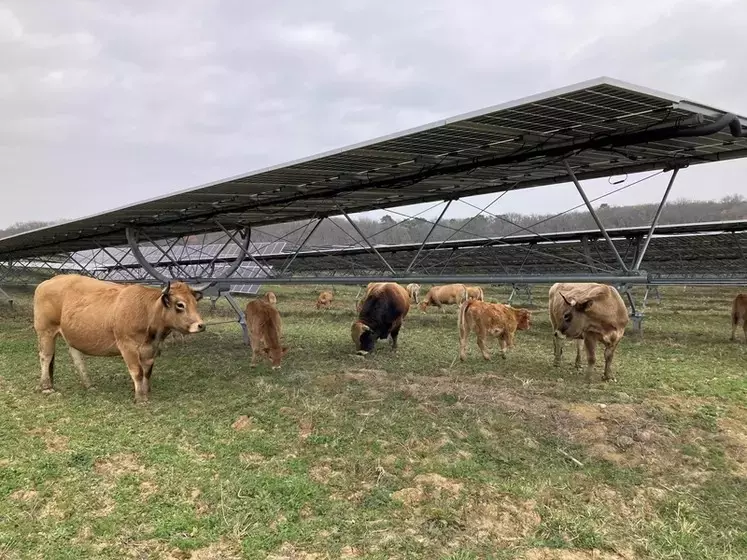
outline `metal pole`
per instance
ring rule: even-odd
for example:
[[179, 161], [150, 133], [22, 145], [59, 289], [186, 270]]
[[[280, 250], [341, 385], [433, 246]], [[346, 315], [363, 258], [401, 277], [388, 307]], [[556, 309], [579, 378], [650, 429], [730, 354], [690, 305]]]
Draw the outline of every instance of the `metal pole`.
[[412, 267], [417, 260], [429, 238], [448, 209], [452, 202], [452, 199], [447, 201], [446, 205], [435, 222], [432, 225], [420, 246], [416, 254], [410, 263], [405, 271], [405, 274], [409, 273]]
[[287, 271], [299, 253], [323, 221], [325, 219], [321, 217], [313, 227], [309, 234], [305, 237], [292, 256], [287, 264], [283, 268], [280, 273], [281, 276]]
[[361, 237], [363, 240], [382, 262], [386, 267], [392, 274], [397, 274], [394, 270], [384, 258], [378, 251], [370, 242], [358, 227], [351, 219], [347, 213], [338, 205], [338, 209], [344, 216], [350, 224]]
[[659, 219], [671, 189], [679, 171], [679, 167], [675, 167], [665, 192], [655, 214], [651, 225], [643, 245], [639, 252], [633, 267], [634, 272], [638, 270], [641, 264], [655, 229], [658, 224]]
[[[243, 246], [236, 240], [235, 236], [228, 231], [219, 221], [215, 221], [216, 225], [239, 247], [240, 251], [257, 265], [260, 270], [266, 274], [266, 277], [270, 278], [274, 275], [263, 267], [249, 250], [250, 240], [250, 231], [246, 231], [246, 239], [245, 246]], [[226, 277], [236, 271], [234, 270], [233, 272], [227, 271]], [[239, 257], [243, 260], [243, 255]], [[238, 264], [235, 268], [238, 269]], [[240, 261], [238, 261], [240, 265]]]
[[584, 202], [590, 212], [600, 231], [605, 238], [619, 265], [624, 272], [628, 272], [628, 268], [616, 248], [613, 242], [591, 204], [577, 178], [566, 160], [564, 163], [567, 171], [572, 181], [576, 187]]

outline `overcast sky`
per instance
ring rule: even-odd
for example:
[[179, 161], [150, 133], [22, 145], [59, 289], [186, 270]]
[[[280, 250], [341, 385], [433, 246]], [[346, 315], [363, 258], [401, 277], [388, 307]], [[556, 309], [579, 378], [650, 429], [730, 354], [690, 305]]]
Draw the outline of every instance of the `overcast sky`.
[[[603, 75], [690, 98], [747, 116], [746, 0], [560, 0], [553, 2], [407, 0], [403, 2], [340, 0], [253, 2], [242, 0], [64, 0], [0, 0], [0, 228], [18, 221], [75, 218], [415, 126], [457, 114]], [[744, 180], [747, 162], [730, 162], [683, 170], [672, 196], [707, 199], [747, 191]], [[577, 203], [578, 195], [566, 186], [527, 193], [510, 193], [490, 211], [551, 212]], [[615, 205], [654, 200], [666, 183], [664, 176], [606, 200]], [[605, 180], [591, 186], [594, 195], [612, 188]], [[465, 205], [449, 215], [475, 213]]]

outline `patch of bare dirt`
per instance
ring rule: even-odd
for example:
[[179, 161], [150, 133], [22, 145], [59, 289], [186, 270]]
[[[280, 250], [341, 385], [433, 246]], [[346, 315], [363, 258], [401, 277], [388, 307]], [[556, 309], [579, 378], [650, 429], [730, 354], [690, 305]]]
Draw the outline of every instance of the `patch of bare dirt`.
[[92, 508], [92, 513], [95, 517], [102, 518], [109, 516], [114, 510], [116, 506], [116, 503], [108, 493], [103, 493], [97, 496], [96, 501]]
[[69, 437], [57, 434], [51, 429], [48, 427], [38, 427], [27, 431], [28, 434], [33, 436], [38, 437], [44, 441], [47, 451], [51, 453], [58, 453], [67, 451], [69, 442]]
[[305, 440], [312, 434], [313, 430], [313, 424], [310, 418], [305, 417], [300, 420], [299, 425], [299, 437], [301, 440]]
[[12, 500], [16, 501], [25, 502], [29, 502], [35, 500], [38, 496], [38, 492], [35, 490], [31, 490], [19, 489], [14, 492], [9, 496]]
[[267, 556], [268, 560], [322, 560], [323, 555], [316, 553], [307, 552], [297, 548], [293, 544], [285, 542], [276, 553]]
[[190, 560], [241, 560], [242, 556], [238, 552], [238, 547], [225, 541], [219, 541], [221, 542], [213, 543], [206, 547], [192, 551], [191, 555], [186, 557]]
[[266, 462], [266, 458], [262, 455], [257, 453], [239, 453], [239, 460], [243, 463], [249, 465], [258, 465]]
[[476, 503], [466, 506], [464, 511], [465, 525], [479, 540], [488, 539], [492, 541], [514, 541], [522, 539], [533, 533], [536, 528], [541, 522], [541, 518], [535, 509], [536, 505], [533, 500], [523, 501], [517, 500], [509, 496], [491, 496], [489, 500], [482, 500]]
[[324, 463], [312, 466], [309, 470], [309, 477], [316, 482], [326, 484], [330, 482], [334, 478], [336, 478], [342, 475], [342, 473], [333, 469], [329, 464]]
[[353, 558], [357, 558], [361, 556], [362, 552], [358, 549], [350, 546], [346, 546], [341, 549], [340, 554], [340, 558], [345, 559]]
[[730, 418], [723, 418], [718, 421], [719, 433], [716, 437], [724, 446], [724, 450], [733, 471], [740, 477], [747, 477], [747, 427]]
[[525, 560], [635, 560], [635, 555], [630, 551], [614, 552], [603, 551], [596, 549], [589, 550], [569, 549], [534, 548], [527, 551], [522, 558]]
[[442, 497], [451, 498], [457, 497], [462, 490], [463, 484], [459, 483], [435, 473], [429, 473], [416, 476], [413, 480], [415, 486], [402, 489], [392, 493], [392, 498], [402, 502], [406, 505], [411, 506], [427, 500], [437, 499]]
[[128, 474], [143, 474], [147, 471], [140, 463], [136, 456], [130, 453], [119, 453], [105, 458], [97, 459], [94, 465], [94, 471], [98, 474], [110, 479], [115, 479]]
[[252, 426], [253, 422], [252, 418], [246, 415], [240, 415], [234, 422], [231, 427], [237, 431], [244, 431], [250, 429]]
[[140, 496], [141, 500], [147, 500], [151, 496], [155, 494], [158, 490], [158, 486], [154, 482], [150, 481], [143, 481], [139, 486]]

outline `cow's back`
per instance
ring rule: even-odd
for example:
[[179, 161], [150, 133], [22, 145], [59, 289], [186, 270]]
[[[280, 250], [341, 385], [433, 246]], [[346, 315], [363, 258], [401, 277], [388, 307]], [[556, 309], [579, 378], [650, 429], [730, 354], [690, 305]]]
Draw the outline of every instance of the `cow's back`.
[[98, 303], [102, 301], [111, 304], [122, 287], [120, 285], [83, 276], [70, 274], [64, 274], [53, 277], [39, 284], [35, 290], [33, 299], [35, 328], [38, 322], [41, 326], [51, 324], [60, 325], [63, 321], [64, 312], [73, 307], [82, 307], [93, 304], [100, 315]]

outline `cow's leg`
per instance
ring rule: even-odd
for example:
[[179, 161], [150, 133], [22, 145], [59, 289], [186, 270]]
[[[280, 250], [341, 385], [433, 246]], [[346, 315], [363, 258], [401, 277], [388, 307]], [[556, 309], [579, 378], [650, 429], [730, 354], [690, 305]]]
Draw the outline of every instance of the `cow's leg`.
[[[736, 339], [736, 330], [739, 322], [738, 318], [736, 314], [732, 314], [732, 327], [730, 341], [735, 341]], [[747, 325], [747, 319], [744, 324], [745, 325]]]
[[585, 341], [585, 339], [578, 339], [575, 341], [577, 353], [576, 351], [575, 366], [578, 369], [582, 368], [581, 367], [581, 353], [582, 347]]
[[398, 324], [398, 325], [394, 326], [390, 333], [391, 341], [391, 347], [393, 351], [396, 351], [398, 346], [398, 336], [400, 329], [402, 325]]
[[84, 388], [90, 389], [93, 385], [87, 373], [83, 353], [69, 345], [69, 352], [79, 376], [80, 381]]
[[487, 329], [482, 325], [478, 321], [477, 326], [477, 342], [478, 346], [482, 353], [484, 360], [490, 360], [490, 356], [488, 352], [486, 342], [487, 334]]
[[747, 317], [743, 322], [743, 330], [745, 341], [746, 344], [747, 342]]
[[156, 345], [155, 347], [145, 347], [140, 350], [140, 367], [143, 373], [143, 377], [141, 383], [141, 391], [147, 398], [150, 394], [151, 388], [151, 377], [155, 359], [159, 349]]
[[507, 348], [512, 345], [511, 341], [511, 337], [509, 333], [505, 330], [499, 335], [499, 339], [501, 351], [501, 358], [506, 359]]
[[464, 318], [465, 323], [460, 331], [459, 354], [460, 360], [462, 361], [466, 360], [466, 353], [468, 341], [470, 333], [472, 326], [467, 313]]
[[143, 393], [143, 383], [144, 373], [141, 364], [140, 356], [137, 350], [124, 347], [120, 347], [120, 351], [130, 374], [134, 387], [134, 399], [136, 403], [145, 403], [148, 399], [147, 393]]
[[40, 382], [42, 393], [47, 394], [54, 392], [53, 384], [55, 355], [57, 331], [41, 331], [38, 335], [38, 342], [41, 371], [41, 377]]
[[605, 365], [603, 375], [603, 381], [616, 381], [615, 377], [612, 374], [611, 370], [611, 366], [615, 351], [618, 344], [619, 340], [613, 342], [605, 345], [604, 355], [605, 357]]
[[564, 339], [555, 333], [553, 336], [554, 358], [554, 366], [556, 367], [560, 366], [564, 343]]
[[[583, 340], [585, 346], [587, 357], [587, 362], [586, 375], [587, 381], [590, 381], [594, 370], [596, 359], [596, 339], [590, 336], [586, 336]], [[580, 355], [580, 340], [579, 342], [578, 349]]]

